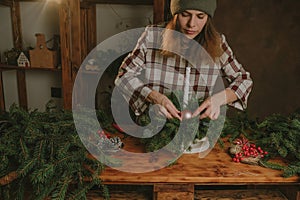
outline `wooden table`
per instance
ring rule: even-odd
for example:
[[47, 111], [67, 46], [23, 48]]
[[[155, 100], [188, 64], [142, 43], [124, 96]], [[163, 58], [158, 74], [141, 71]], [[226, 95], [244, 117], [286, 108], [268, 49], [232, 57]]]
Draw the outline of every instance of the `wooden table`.
[[[105, 184], [148, 185], [153, 185], [153, 190], [155, 199], [194, 199], [194, 186], [199, 185], [253, 185], [270, 185], [282, 187], [284, 193], [291, 199], [300, 199], [300, 178], [296, 176], [288, 178], [283, 178], [281, 171], [269, 169], [264, 167], [232, 162], [232, 159], [226, 151], [228, 147], [222, 148], [217, 144], [211, 152], [204, 158], [199, 158], [197, 154], [185, 154], [180, 157], [175, 164], [156, 171], [144, 173], [129, 173], [120, 171], [107, 167], [101, 176], [101, 178]], [[129, 137], [124, 140], [125, 146], [125, 150], [136, 152], [141, 152], [144, 150], [137, 140]]]

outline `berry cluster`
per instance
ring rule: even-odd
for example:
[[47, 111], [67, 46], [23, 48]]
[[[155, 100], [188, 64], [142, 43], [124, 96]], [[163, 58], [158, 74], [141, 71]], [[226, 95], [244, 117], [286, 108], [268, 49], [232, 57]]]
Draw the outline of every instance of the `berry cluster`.
[[269, 153], [267, 151], [263, 151], [261, 147], [258, 146], [258, 147], [254, 144], [249, 142], [247, 139], [243, 138], [244, 139], [237, 139], [234, 143], [242, 148], [241, 149], [239, 152], [235, 153], [233, 158], [232, 159], [233, 161], [238, 163], [243, 161], [246, 158], [262, 158]]

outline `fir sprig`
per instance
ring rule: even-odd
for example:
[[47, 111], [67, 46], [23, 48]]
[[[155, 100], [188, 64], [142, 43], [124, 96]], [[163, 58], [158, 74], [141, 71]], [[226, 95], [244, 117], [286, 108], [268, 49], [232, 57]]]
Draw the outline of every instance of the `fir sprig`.
[[[8, 182], [0, 186], [0, 194], [3, 199], [24, 199], [26, 190], [31, 190], [29, 199], [43, 199], [47, 198], [56, 199], [84, 199], [88, 190], [95, 186], [104, 188], [105, 194], [108, 199], [108, 193], [101, 181], [100, 174], [104, 166], [95, 159], [90, 158], [77, 133], [74, 125], [72, 113], [68, 111], [60, 110], [41, 112], [36, 110], [30, 111], [26, 111], [14, 104], [8, 112], [3, 113], [0, 117], [0, 160], [0, 179], [9, 174], [13, 173], [17, 174]], [[107, 124], [105, 117], [99, 110], [100, 123]], [[17, 188], [18, 192], [15, 192]]]
[[[225, 127], [223, 131], [222, 137], [229, 137], [229, 141], [231, 142], [238, 137], [243, 136], [256, 143], [257, 146], [261, 146], [265, 150], [269, 152], [269, 156], [265, 157], [263, 161], [260, 162], [261, 165], [269, 168], [283, 170], [283, 176], [287, 177], [299, 174], [300, 164], [300, 147], [299, 143], [300, 139], [300, 114], [296, 112], [286, 116], [278, 114], [273, 114], [267, 117], [260, 121], [256, 120], [253, 120], [245, 113], [240, 116], [233, 118], [229, 118], [226, 120]], [[267, 161], [273, 158], [282, 158], [288, 164], [286, 166]]]

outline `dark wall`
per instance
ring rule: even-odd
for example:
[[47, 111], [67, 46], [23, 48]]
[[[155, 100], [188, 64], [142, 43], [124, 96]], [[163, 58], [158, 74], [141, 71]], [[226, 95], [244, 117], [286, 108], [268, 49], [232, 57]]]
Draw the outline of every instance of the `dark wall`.
[[250, 72], [254, 82], [254, 86], [248, 102], [248, 111], [251, 116], [258, 117], [264, 117], [274, 113], [288, 114], [300, 107], [300, 25], [300, 0], [219, 0], [217, 9], [214, 19], [217, 29], [226, 36], [228, 42], [240, 63]]

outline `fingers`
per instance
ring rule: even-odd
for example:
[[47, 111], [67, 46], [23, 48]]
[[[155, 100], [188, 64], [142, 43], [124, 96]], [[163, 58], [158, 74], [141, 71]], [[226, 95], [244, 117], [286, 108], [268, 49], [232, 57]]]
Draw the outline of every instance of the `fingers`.
[[210, 106], [208, 101], [204, 101], [195, 111], [192, 116], [192, 117], [196, 117], [197, 116]]
[[172, 116], [173, 117], [177, 118], [177, 119], [181, 120], [181, 116], [180, 118], [179, 113], [180, 113], [177, 109], [173, 104], [174, 103], [169, 102], [171, 103], [167, 103], [165, 106], [165, 107], [167, 110]]
[[208, 99], [202, 103], [195, 111], [192, 116], [193, 117], [199, 116], [200, 114], [199, 119], [209, 118], [213, 120], [215, 120], [219, 117], [220, 113], [220, 106], [216, 105], [214, 105], [210, 99]]
[[220, 111], [219, 109], [212, 109], [212, 107], [208, 107], [210, 108], [207, 108], [203, 114], [201, 114], [199, 118], [202, 119], [206, 118], [210, 118], [211, 120], [215, 120], [219, 117]]
[[160, 106], [160, 112], [161, 114], [169, 119], [173, 118], [172, 117], [172, 115], [166, 110], [167, 109], [162, 106]]
[[158, 104], [156, 104], [156, 106], [154, 108], [155, 113], [159, 115], [164, 116], [169, 119], [176, 118], [180, 119], [179, 118], [178, 110], [176, 108], [173, 104], [165, 103], [165, 106]]

